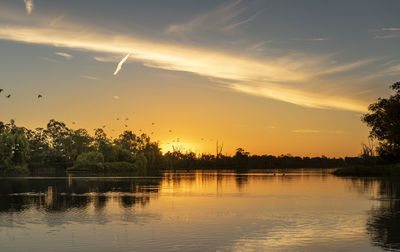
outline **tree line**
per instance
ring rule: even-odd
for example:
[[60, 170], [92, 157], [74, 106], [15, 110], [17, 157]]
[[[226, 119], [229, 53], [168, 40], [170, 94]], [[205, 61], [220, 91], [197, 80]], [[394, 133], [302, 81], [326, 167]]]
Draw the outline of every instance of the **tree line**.
[[136, 134], [131, 131], [125, 131], [114, 139], [108, 136], [102, 128], [95, 129], [94, 134], [90, 135], [86, 129], [71, 129], [65, 123], [51, 119], [45, 128], [30, 129], [17, 126], [13, 120], [8, 123], [0, 122], [0, 175], [36, 174], [51, 169], [60, 172], [68, 171], [72, 172], [77, 171], [104, 173], [127, 173], [141, 175], [154, 174], [164, 169], [266, 169], [293, 168], [332, 168], [362, 162], [361, 158], [356, 157], [350, 158], [302, 157], [287, 155], [276, 156], [268, 155], [251, 155], [240, 147], [233, 156], [223, 155], [220, 150], [216, 155], [205, 153], [199, 156], [192, 152], [185, 153], [179, 150], [162, 154], [159, 143], [151, 140], [147, 134]]
[[117, 139], [110, 139], [102, 128], [95, 129], [94, 135], [90, 135], [86, 129], [79, 129], [75, 130], [68, 127], [65, 123], [51, 119], [45, 128], [37, 128], [33, 130], [23, 127], [18, 127], [12, 119], [9, 123], [0, 122], [0, 174], [3, 175], [31, 174], [43, 170], [53, 169], [59, 171], [79, 171], [102, 172], [132, 172], [138, 174], [147, 174], [156, 172], [162, 167], [162, 158], [161, 151], [157, 142], [152, 142], [149, 136], [145, 134], [137, 135], [131, 131], [124, 131]]

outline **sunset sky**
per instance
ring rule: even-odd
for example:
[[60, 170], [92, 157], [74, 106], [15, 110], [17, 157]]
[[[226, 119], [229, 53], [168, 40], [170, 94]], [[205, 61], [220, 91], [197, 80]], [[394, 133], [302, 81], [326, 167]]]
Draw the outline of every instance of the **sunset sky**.
[[[362, 0], [358, 1], [282, 0], [236, 1], [196, 0], [120, 1], [102, 0], [6, 0], [0, 2], [0, 88], [5, 90], [0, 95], [0, 122], [15, 119], [17, 124], [31, 128], [42, 127], [52, 118], [62, 121], [73, 128], [86, 128], [91, 130], [105, 125], [106, 132], [114, 137], [125, 129], [145, 132], [160, 142], [163, 151], [171, 150], [173, 144], [176, 148], [202, 153], [215, 153], [216, 141], [223, 142], [223, 154], [233, 154], [236, 148], [241, 147], [254, 154], [284, 154], [339, 157], [359, 154], [361, 143], [367, 141], [368, 129], [359, 119], [367, 110], [367, 106], [378, 98], [390, 95], [389, 85], [400, 80], [400, 1]], [[42, 100], [36, 97], [42, 93]]]

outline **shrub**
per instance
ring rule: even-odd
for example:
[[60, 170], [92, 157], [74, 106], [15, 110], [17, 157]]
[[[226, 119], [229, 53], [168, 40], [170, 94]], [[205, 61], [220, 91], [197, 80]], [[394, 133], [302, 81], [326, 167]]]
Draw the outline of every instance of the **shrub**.
[[104, 170], [104, 157], [102, 153], [93, 151], [91, 152], [83, 153], [79, 155], [74, 163], [73, 167], [68, 168], [68, 171], [81, 171], [96, 172], [100, 172]]

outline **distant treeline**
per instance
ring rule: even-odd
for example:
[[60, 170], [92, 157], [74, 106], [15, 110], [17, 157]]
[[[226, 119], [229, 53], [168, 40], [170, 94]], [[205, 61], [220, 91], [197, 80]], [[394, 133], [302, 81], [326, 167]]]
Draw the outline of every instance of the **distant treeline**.
[[202, 154], [201, 156], [197, 156], [193, 153], [170, 152], [166, 153], [163, 157], [168, 167], [172, 169], [202, 169], [206, 168], [211, 169], [227, 168], [236, 169], [274, 169], [297, 168], [333, 168], [365, 163], [364, 159], [360, 157], [330, 158], [324, 156], [320, 157], [302, 157], [289, 155], [272, 156], [274, 155], [252, 155], [240, 148], [238, 148], [233, 156]]
[[60, 172], [91, 172], [104, 174], [125, 173], [141, 175], [156, 173], [164, 169], [269, 169], [292, 168], [330, 168], [361, 164], [371, 162], [371, 158], [353, 157], [342, 158], [312, 157], [299, 157], [288, 155], [275, 156], [267, 155], [251, 155], [239, 147], [233, 156], [205, 154], [198, 156], [193, 153], [183, 153], [179, 151], [169, 152], [163, 155], [158, 142], [152, 142], [149, 136], [145, 134], [136, 135], [133, 131], [124, 131], [118, 138], [112, 139], [101, 128], [95, 129], [94, 135], [90, 135], [86, 129], [71, 129], [64, 123], [51, 119], [45, 128], [37, 128], [33, 130], [17, 126], [12, 119], [9, 123], [0, 122], [0, 175], [5, 176], [37, 174], [43, 171], [54, 170]]

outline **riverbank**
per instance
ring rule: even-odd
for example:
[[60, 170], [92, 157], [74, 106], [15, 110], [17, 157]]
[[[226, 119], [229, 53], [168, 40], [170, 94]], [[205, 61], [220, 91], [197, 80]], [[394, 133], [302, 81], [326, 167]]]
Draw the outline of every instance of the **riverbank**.
[[341, 176], [349, 176], [370, 177], [381, 177], [400, 176], [400, 164], [393, 164], [391, 165], [386, 165], [364, 166], [352, 166], [339, 168], [333, 172], [334, 175]]

